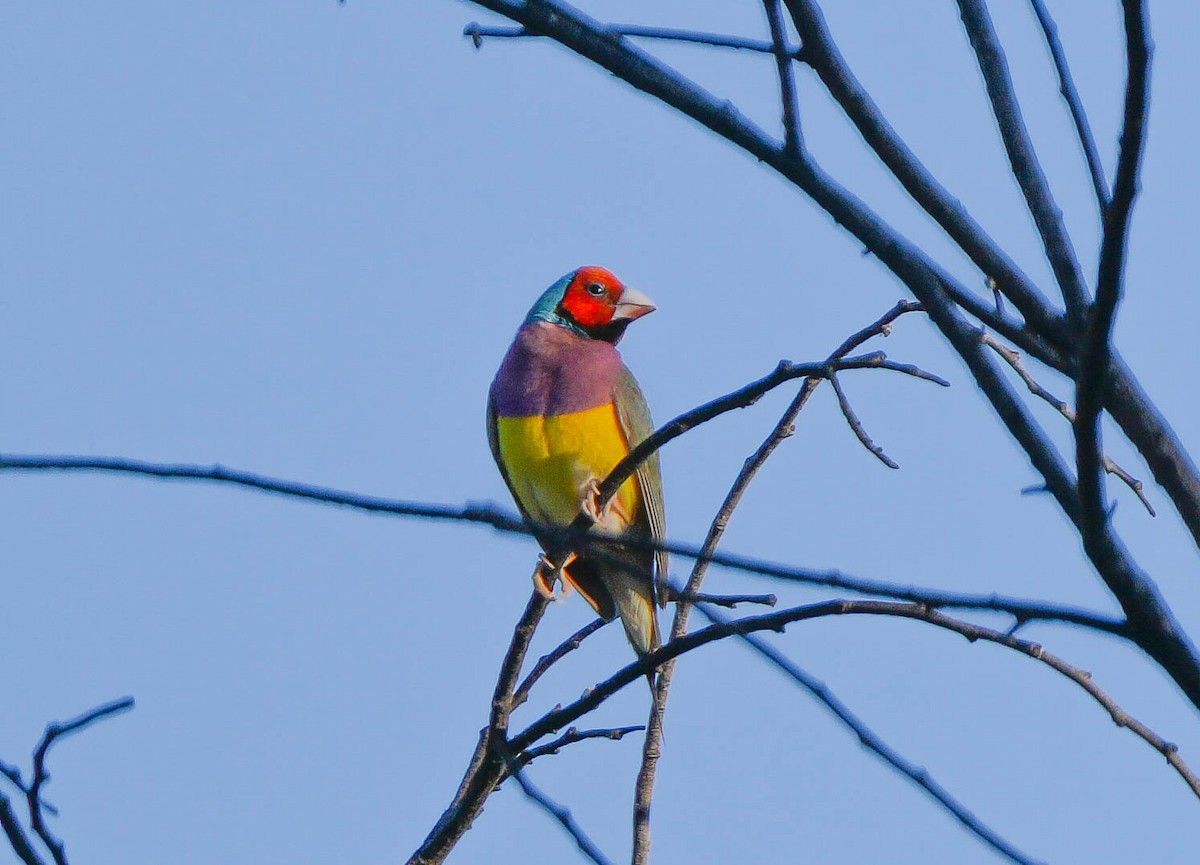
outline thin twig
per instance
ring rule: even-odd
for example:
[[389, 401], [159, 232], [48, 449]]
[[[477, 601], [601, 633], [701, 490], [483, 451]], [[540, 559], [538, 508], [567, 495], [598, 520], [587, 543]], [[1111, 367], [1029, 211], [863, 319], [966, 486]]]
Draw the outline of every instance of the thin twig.
[[585, 730], [581, 731], [574, 727], [569, 728], [564, 734], [546, 745], [528, 749], [513, 761], [522, 769], [537, 758], [548, 755], [558, 754], [562, 748], [575, 743], [591, 739], [603, 739], [618, 741], [630, 733], [644, 731], [645, 725], [633, 725], [621, 727]]
[[[606, 31], [609, 35], [696, 44], [768, 54], [776, 54], [776, 49], [772, 42], [728, 35], [650, 26], [622, 24], [607, 24]], [[480, 48], [485, 38], [538, 38], [544, 36], [520, 26], [485, 26], [473, 21], [464, 26], [463, 35], [472, 39], [476, 49]], [[798, 59], [802, 50], [785, 46], [785, 54], [792, 59]]]
[[1123, 124], [1111, 206], [1105, 211], [1095, 301], [1090, 313], [1077, 383], [1077, 416], [1074, 426], [1076, 442], [1076, 460], [1082, 516], [1081, 532], [1086, 550], [1093, 559], [1106, 559], [1112, 555], [1107, 539], [1107, 516], [1101, 458], [1103, 451], [1099, 420], [1108, 383], [1108, 371], [1112, 355], [1111, 334], [1123, 288], [1126, 246], [1143, 150], [1148, 106], [1151, 47], [1144, 4], [1138, 0], [1123, 0], [1127, 62], [1127, 76]]
[[535, 683], [558, 661], [566, 655], [578, 648], [586, 638], [608, 623], [603, 619], [597, 618], [574, 633], [553, 650], [540, 658], [531, 671], [515, 690], [512, 699], [514, 709], [524, 703], [528, 698], [529, 693]]
[[[977, 329], [963, 317], [960, 309], [993, 327], [992, 320], [1002, 321], [1003, 334], [1024, 347], [1024, 336], [890, 225], [804, 153], [793, 157], [727, 100], [718, 99], [692, 81], [629, 43], [606, 36], [603, 25], [575, 8], [555, 0], [473, 0], [478, 4], [549, 37], [635, 87], [681, 112], [758, 159], [800, 189], [896, 275], [924, 305], [930, 319], [961, 358], [1010, 435], [1025, 452], [1062, 511], [1079, 527], [1081, 518], [1075, 476], [1053, 442], [977, 338]], [[839, 64], [833, 81], [853, 84], [847, 114], [859, 125], [858, 107], [866, 106], [869, 121], [859, 130], [910, 193], [924, 197], [939, 221], [986, 275], [992, 275], [1058, 364], [1070, 369], [1078, 334], [977, 227], [914, 159], [858, 84], [849, 77], [813, 0], [785, 0], [804, 46], [804, 58], [825, 79], [831, 58]], [[1129, 618], [1139, 646], [1166, 671], [1193, 704], [1200, 707], [1200, 655], [1176, 620], [1158, 588], [1138, 566], [1115, 533], [1105, 525], [1103, 556], [1089, 556]], [[1116, 355], [1104, 375], [1112, 377], [1112, 412], [1146, 458], [1195, 537], [1200, 540], [1200, 473], [1177, 437]]]
[[[803, 45], [802, 60], [814, 70], [830, 94], [872, 150], [914, 201], [925, 210], [984, 274], [993, 278], [997, 286], [1019, 311], [1030, 329], [1059, 348], [1067, 345], [1059, 317], [1041, 291], [947, 189], [943, 187], [906, 144], [853, 73], [838, 48], [815, 0], [784, 0]], [[838, 220], [886, 263], [893, 259], [885, 246], [869, 242], [861, 226]], [[955, 302], [984, 322], [989, 309], [970, 303], [975, 297], [967, 292], [950, 290]], [[812, 195], [816, 190], [816, 183], [792, 181]], [[835, 213], [820, 197], [813, 195], [819, 206]], [[897, 270], [897, 275], [913, 288], [912, 282]]]
[[63, 842], [52, 834], [45, 822], [41, 791], [50, 778], [46, 765], [49, 750], [59, 740], [81, 731], [97, 722], [132, 709], [134, 705], [133, 697], [126, 697], [102, 705], [63, 723], [53, 722], [47, 725], [44, 734], [33, 754], [33, 770], [31, 782], [26, 790], [26, 797], [30, 826], [49, 851], [56, 865], [68, 865]]
[[1049, 404], [1070, 421], [1074, 421], [1074, 413], [1068, 404], [1044, 388], [1024, 365], [1019, 352], [1006, 345], [991, 334], [984, 332], [980, 334], [980, 340], [998, 354], [1017, 374], [1025, 384], [1031, 393]]
[[169, 480], [189, 480], [233, 485], [265, 492], [370, 512], [437, 520], [482, 523], [502, 531], [529, 534], [519, 519], [486, 503], [457, 506], [415, 502], [365, 495], [261, 475], [216, 464], [209, 465], [158, 463], [126, 458], [97, 456], [0, 454], [0, 472], [7, 471], [94, 471], [146, 476]]
[[1104, 395], [1105, 407], [1148, 465], [1155, 480], [1165, 493], [1191, 535], [1195, 544], [1200, 548], [1200, 470], [1159, 408], [1151, 401], [1121, 357], [1113, 354], [1109, 384]]
[[6, 778], [19, 789], [24, 793], [26, 791], [26, 787], [23, 781], [20, 770], [15, 766], [0, 760], [0, 775]]
[[586, 857], [598, 865], [613, 865], [612, 860], [605, 856], [581, 828], [568, 808], [556, 802], [529, 781], [524, 771], [517, 769], [513, 775], [523, 793], [531, 800], [556, 819]]
[[[985, 824], [923, 768], [906, 759], [860, 719], [822, 682], [801, 668], [768, 642], [755, 634], [745, 634], [738, 637], [823, 704], [840, 722], [854, 734], [861, 745], [878, 756], [896, 771], [918, 786], [967, 829], [996, 850], [1014, 861], [1024, 863], [1033, 861]], [[712, 623], [725, 623], [729, 619], [700, 604], [699, 611]]]
[[987, 287], [992, 293], [996, 314], [999, 316], [1005, 316], [1005, 305], [1004, 296], [994, 278], [989, 276], [985, 278], [985, 283]]
[[894, 469], [899, 469], [899, 465], [894, 461], [870, 438], [860, 420], [853, 410], [837, 376], [833, 375], [829, 380], [844, 418], [862, 445], [888, 467]]
[[[1077, 523], [1086, 553], [1128, 617], [1138, 645], [1170, 674], [1194, 703], [1200, 704], [1200, 662], [1190, 638], [1171, 614], [1152, 578], [1133, 562], [1111, 525], [1104, 487], [1100, 415], [1112, 383], [1111, 370], [1120, 363], [1110, 341], [1124, 276], [1126, 243], [1145, 138], [1151, 49], [1144, 2], [1123, 0], [1128, 72], [1123, 126], [1112, 202], [1105, 215], [1095, 301], [1088, 318], [1077, 384], [1075, 435], [1078, 484]], [[1172, 464], [1178, 474], [1167, 490], [1194, 534], [1197, 500], [1191, 499], [1192, 509], [1182, 506], [1175, 495], [1192, 484], [1190, 460], [1185, 458]], [[1160, 467], [1152, 463], [1156, 478], [1161, 478]]]
[[701, 647], [734, 635], [768, 631], [783, 632], [789, 624], [842, 615], [884, 616], [923, 622], [960, 635], [971, 642], [987, 641], [1018, 652], [1044, 664], [1078, 686], [1103, 707], [1117, 725], [1128, 729], [1164, 756], [1196, 796], [1200, 799], [1200, 778], [1178, 755], [1177, 747], [1151, 731], [1147, 726], [1135, 720], [1095, 683], [1089, 673], [1048, 652], [1038, 643], [1025, 640], [995, 629], [957, 619], [923, 605], [884, 601], [835, 599], [713, 625], [671, 641], [660, 649], [628, 665], [591, 689], [573, 703], [554, 709], [533, 722], [509, 740], [516, 750], [527, 748], [540, 738], [572, 723], [598, 706], [619, 690], [668, 661]]
[[[671, 631], [672, 639], [678, 639], [687, 633], [687, 623], [692, 604], [691, 598], [697, 596], [709, 564], [712, 560], [729, 521], [754, 477], [777, 447], [794, 433], [795, 420], [821, 382], [819, 378], [811, 377], [804, 380], [798, 392], [764, 441], [744, 463], [711, 523], [676, 610]], [[650, 846], [650, 806], [653, 798], [657, 767], [661, 752], [663, 724], [675, 663], [670, 661], [660, 667], [643, 747], [643, 756], [635, 788], [633, 864], [644, 865], [648, 861]], [[903, 315], [922, 310], [921, 304], [910, 301], [900, 301], [876, 321], [852, 334], [827, 357], [829, 362], [849, 354], [875, 335], [888, 335], [895, 321]]]
[[[916, 366], [889, 361], [883, 351], [831, 360], [820, 363], [797, 364], [782, 360], [771, 373], [739, 389], [682, 414], [666, 424], [636, 446], [617, 464], [600, 485], [597, 498], [601, 506], [613, 497], [620, 487], [649, 456], [674, 439], [695, 427], [728, 412], [753, 405], [766, 393], [786, 382], [800, 378], [814, 378], [829, 379], [843, 370], [882, 368], [947, 387], [949, 382]], [[571, 526], [571, 531], [582, 532], [591, 526], [587, 514], [581, 514]]]
[[799, 153], [803, 145], [802, 131], [799, 119], [797, 93], [792, 63], [796, 53], [789, 49], [780, 4], [782, 0], [763, 0], [764, 8], [767, 16], [780, 86], [780, 96], [782, 107], [782, 118], [785, 135], [784, 142], [785, 150], [794, 155]]
[[1078, 320], [1082, 320], [1088, 301], [1085, 282], [1060, 210], [1055, 201], [1024, 122], [1005, 58], [984, 0], [958, 0], [962, 20], [983, 77], [993, 113], [1008, 156], [1013, 176], [1017, 181], [1043, 243], [1044, 249], [1069, 311]]
[[508, 726], [511, 713], [514, 708], [514, 690], [532, 637], [549, 603], [546, 597], [534, 590], [514, 630], [514, 634], [504, 658], [493, 694], [488, 726], [481, 732], [479, 741], [456, 795], [421, 845], [408, 860], [408, 865], [435, 865], [442, 862], [481, 811], [488, 796], [506, 776], [511, 750], [508, 743]]
[[8, 797], [0, 792], [0, 826], [3, 830], [11, 847], [24, 865], [45, 865], [15, 814]]
[[[372, 512], [429, 519], [481, 523], [503, 531], [529, 534], [523, 522], [487, 504], [473, 503], [461, 507], [368, 496], [236, 470], [220, 465], [170, 464], [115, 457], [0, 454], [0, 471], [104, 471], [155, 477], [231, 484], [267, 492]], [[740, 389], [680, 415], [640, 445], [615, 468], [602, 486], [603, 504], [652, 452], [685, 432], [734, 409], [751, 406], [767, 392], [791, 380], [811, 376], [826, 378], [844, 370], [885, 369], [948, 387], [946, 380], [913, 366], [892, 361], [880, 352], [829, 363], [794, 363], [782, 360], [770, 374]], [[585, 516], [571, 530], [582, 532], [591, 527]]]
[[620, 561], [609, 547], [645, 550], [665, 550], [674, 555], [690, 558], [703, 565], [715, 564], [758, 576], [874, 596], [904, 600], [936, 608], [981, 610], [1010, 615], [1019, 622], [1054, 621], [1073, 624], [1132, 639], [1128, 622], [1122, 618], [1110, 616], [1073, 606], [1003, 596], [995, 593], [983, 594], [960, 593], [855, 577], [836, 569], [820, 570], [784, 566], [758, 559], [670, 542], [661, 544], [643, 540], [595, 536], [586, 547], [592, 555], [611, 558], [615, 565]]
[[1097, 146], [1086, 113], [1070, 72], [1066, 56], [1058, 36], [1057, 26], [1042, 0], [1029, 0], [1041, 27], [1058, 75], [1061, 93], [1068, 106], [1090, 174], [1100, 213], [1102, 218], [1109, 205], [1110, 198]]
[[[1003, 343], [991, 334], [985, 332], [980, 335], [981, 340], [1003, 358], [1026, 385], [1030, 392], [1053, 407], [1070, 423], [1074, 423], [1076, 415], [1070, 405], [1045, 389], [1025, 366], [1019, 352]], [[1152, 517], [1156, 517], [1156, 511], [1145, 494], [1143, 482], [1132, 475], [1116, 463], [1106, 454], [1102, 454], [1103, 465], [1106, 472], [1117, 477], [1127, 485], [1135, 494]]]
[[[535, 534], [566, 538], [565, 530], [551, 525], [529, 525], [515, 515], [489, 502], [475, 502], [460, 506], [390, 499], [321, 487], [216, 466], [152, 463], [124, 458], [0, 454], [0, 471], [98, 471], [172, 479], [223, 483], [309, 501], [390, 515], [485, 525], [503, 533], [527, 536]], [[586, 549], [600, 551], [607, 546], [666, 551], [677, 556], [760, 576], [875, 596], [889, 597], [945, 608], [984, 610], [1011, 615], [1021, 620], [1060, 621], [1129, 638], [1126, 621], [1078, 607], [992, 594], [958, 593], [853, 576], [836, 569], [819, 570], [787, 566], [747, 556], [706, 550], [702, 546], [673, 542], [657, 544], [644, 540], [595, 536], [574, 540]]]
[[692, 604], [703, 603], [733, 610], [741, 604], [754, 604], [774, 607], [779, 600], [775, 594], [741, 594], [719, 595], [700, 593], [689, 594], [685, 592], [671, 590], [668, 594], [668, 600], [686, 600]]

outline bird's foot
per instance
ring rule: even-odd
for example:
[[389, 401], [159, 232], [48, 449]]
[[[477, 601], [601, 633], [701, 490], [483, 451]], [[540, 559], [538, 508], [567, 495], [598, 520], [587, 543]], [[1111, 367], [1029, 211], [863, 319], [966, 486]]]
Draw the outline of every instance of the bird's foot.
[[[573, 588], [568, 581], [564, 579], [563, 572], [577, 557], [575, 553], [570, 553], [561, 564], [555, 564], [548, 559], [545, 554], [540, 554], [532, 579], [536, 591], [549, 601], [559, 601], [573, 593]], [[560, 594], [556, 594], [554, 590], [555, 583], [561, 583], [562, 589]]]
[[595, 525], [602, 525], [609, 515], [612, 505], [612, 498], [601, 507], [599, 503], [600, 497], [600, 482], [594, 476], [588, 480], [584, 486], [583, 496], [581, 504], [581, 511], [587, 515]]
[[606, 531], [619, 534], [623, 528], [631, 524], [633, 520], [631, 515], [621, 502], [618, 496], [611, 497], [600, 507], [601, 483], [594, 476], [585, 483], [580, 508], [581, 512], [587, 515], [594, 525]]

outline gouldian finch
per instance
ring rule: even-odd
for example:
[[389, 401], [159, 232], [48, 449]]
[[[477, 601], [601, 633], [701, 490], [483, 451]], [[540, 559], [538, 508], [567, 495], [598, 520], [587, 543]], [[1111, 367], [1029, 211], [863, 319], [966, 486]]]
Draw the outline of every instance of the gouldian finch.
[[[643, 394], [615, 348], [630, 323], [656, 309], [649, 297], [626, 286], [605, 268], [586, 266], [565, 275], [546, 290], [527, 314], [491, 385], [488, 408], [488, 437], [495, 461], [523, 515], [532, 523], [567, 528], [584, 509], [603, 533], [658, 542], [666, 538], [661, 476], [657, 453], [644, 461], [604, 507], [597, 507], [597, 487], [624, 456], [654, 430]], [[554, 582], [561, 576], [565, 589], [573, 586], [606, 621], [619, 615], [630, 643], [640, 656], [661, 646], [655, 606], [657, 577], [666, 577], [666, 551], [624, 549], [564, 556], [548, 538], [538, 537], [543, 549], [562, 560], [550, 563], [544, 555], [534, 573], [534, 583], [550, 598]]]

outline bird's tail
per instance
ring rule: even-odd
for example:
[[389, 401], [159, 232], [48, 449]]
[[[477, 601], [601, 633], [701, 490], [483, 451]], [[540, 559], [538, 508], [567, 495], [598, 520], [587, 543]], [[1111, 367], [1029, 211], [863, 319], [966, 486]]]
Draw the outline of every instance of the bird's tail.
[[652, 584], [639, 574], [630, 574], [614, 566], [613, 571], [622, 571], [609, 576], [610, 589], [616, 609], [629, 641], [640, 657], [655, 651], [661, 646], [661, 640]]
[[604, 561], [593, 557], [579, 558], [566, 568], [566, 575], [601, 616], [608, 619], [619, 615], [630, 644], [641, 657], [652, 652], [662, 646], [654, 598], [653, 582], [644, 565], [633, 558], [612, 554], [613, 561]]
[[[630, 579], [623, 582], [618, 579], [613, 582], [612, 594], [615, 604], [627, 637], [640, 658], [657, 650], [662, 645], [652, 583], [645, 579]], [[655, 671], [647, 671], [646, 677], [652, 697], [656, 694], [655, 681]]]

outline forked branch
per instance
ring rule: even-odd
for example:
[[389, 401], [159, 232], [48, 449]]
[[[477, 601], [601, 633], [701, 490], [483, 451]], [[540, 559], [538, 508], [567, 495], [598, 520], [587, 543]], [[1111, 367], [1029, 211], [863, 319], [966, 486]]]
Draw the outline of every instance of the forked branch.
[[[964, 311], [1009, 338], [1024, 338], [975, 293], [966, 290], [927, 254], [831, 177], [806, 152], [793, 153], [742, 115], [729, 101], [718, 99], [687, 77], [620, 38], [611, 37], [604, 25], [571, 6], [555, 0], [476, 0], [477, 3], [552, 39], [681, 112], [748, 152], [802, 190], [907, 285], [964, 363], [1008, 432], [1024, 451], [1060, 507], [1081, 532], [1085, 531], [1075, 473], [977, 339], [977, 330], [963, 316]], [[1067, 369], [1078, 370], [1078, 328], [1047, 302], [1044, 296], [917, 161], [851, 73], [833, 43], [815, 0], [784, 0], [803, 45], [802, 61], [811, 65], [868, 143], [902, 184], [1021, 313], [1027, 330], [1045, 343]], [[1200, 657], [1150, 578], [1139, 567], [1108, 524], [1090, 524], [1093, 541], [1084, 545], [1090, 561], [1124, 610], [1140, 645], [1174, 680], [1194, 705], [1200, 706]], [[1115, 355], [1105, 354], [1096, 374], [1108, 384], [1097, 391], [1141, 453], [1196, 537], [1200, 539], [1200, 474], [1172, 431]], [[1081, 294], [1062, 254], [1064, 247], [1056, 243], [1049, 250], [1067, 292]], [[1136, 181], [1136, 173], [1119, 170], [1109, 222], [1119, 218], [1120, 178]], [[1133, 0], [1126, 0], [1127, 22], [1144, 23]], [[1106, 239], [1123, 239], [1123, 232], [1106, 232]], [[1107, 257], [1120, 268], [1124, 256]]]
[[[83, 730], [98, 722], [132, 709], [134, 705], [134, 698], [126, 697], [99, 706], [65, 722], [53, 722], [47, 725], [43, 735], [33, 753], [31, 779], [27, 784], [16, 767], [0, 762], [0, 773], [22, 792], [25, 801], [30, 829], [47, 851], [55, 865], [68, 865], [64, 843], [50, 831], [46, 821], [46, 813], [57, 813], [43, 798], [43, 790], [51, 777], [47, 767], [47, 761], [50, 750], [59, 741]], [[43, 865], [43, 859], [35, 848], [32, 840], [20, 824], [7, 797], [0, 793], [0, 823], [13, 849], [26, 865]]]
[[[985, 332], [980, 335], [981, 340], [1007, 363], [1021, 379], [1032, 394], [1053, 407], [1071, 424], [1075, 422], [1076, 414], [1069, 404], [1049, 391], [1039, 382], [1025, 365], [1019, 352], [999, 340], [991, 334]], [[1138, 498], [1151, 516], [1156, 516], [1156, 511], [1145, 494], [1143, 482], [1132, 475], [1116, 463], [1106, 454], [1102, 454], [1103, 467], [1106, 472], [1115, 476], [1125, 483]]]
[[1085, 110], [1071, 74], [1064, 49], [1058, 36], [1057, 26], [1048, 11], [1043, 0], [1029, 0], [1041, 27], [1059, 78], [1061, 93], [1068, 106], [1089, 171], [1100, 214], [1102, 219], [1110, 201], [1109, 192], [1098, 150]]

